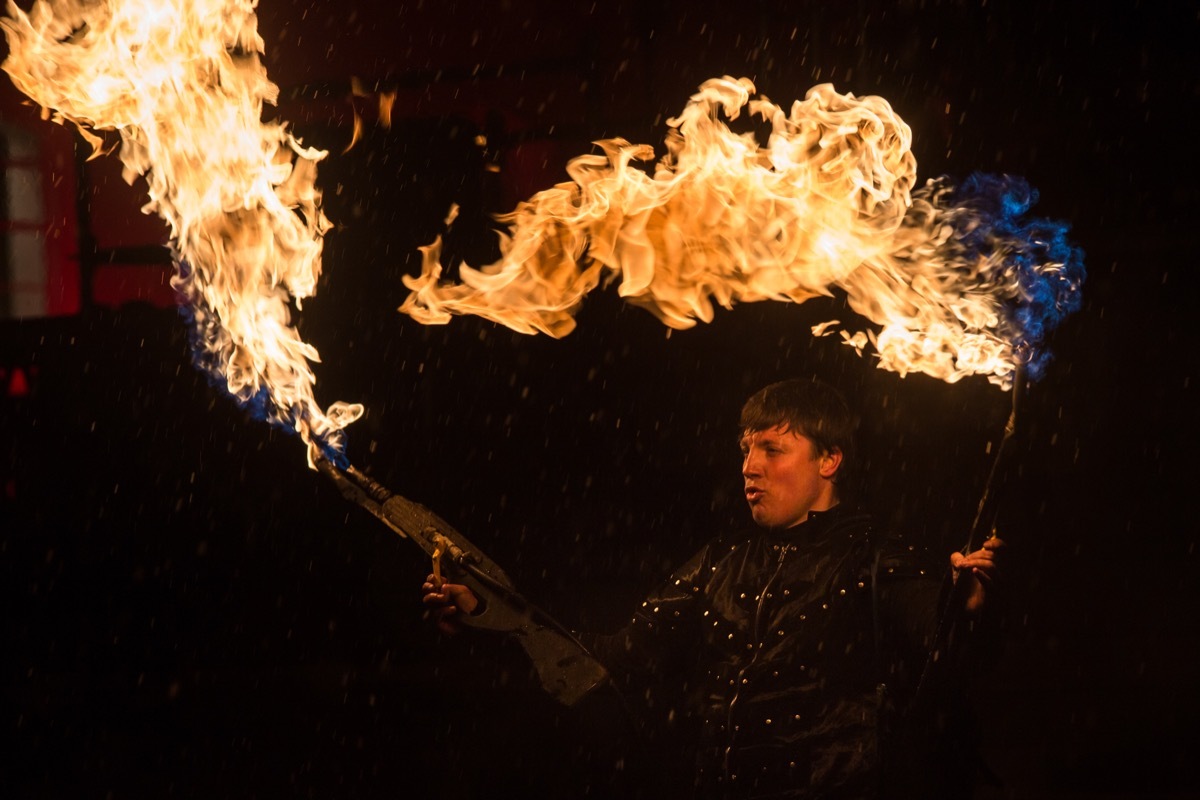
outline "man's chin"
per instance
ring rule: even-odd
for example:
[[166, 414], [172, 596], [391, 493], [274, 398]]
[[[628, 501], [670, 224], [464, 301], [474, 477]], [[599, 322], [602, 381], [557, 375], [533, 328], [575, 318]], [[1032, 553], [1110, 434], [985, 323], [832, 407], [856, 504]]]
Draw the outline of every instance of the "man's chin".
[[796, 526], [802, 523], [805, 519], [798, 519], [791, 517], [782, 517], [776, 514], [772, 514], [760, 506], [751, 508], [751, 513], [754, 523], [760, 527], [772, 530], [785, 530]]
[[777, 522], [767, 511], [760, 506], [751, 507], [751, 516], [756, 525], [766, 528], [773, 528], [777, 526]]

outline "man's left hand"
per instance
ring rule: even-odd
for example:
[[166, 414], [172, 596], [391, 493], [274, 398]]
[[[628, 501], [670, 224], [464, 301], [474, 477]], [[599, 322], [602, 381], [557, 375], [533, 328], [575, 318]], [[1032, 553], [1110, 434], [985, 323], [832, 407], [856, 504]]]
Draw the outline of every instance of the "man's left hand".
[[993, 537], [986, 540], [980, 549], [965, 555], [957, 552], [951, 554], [950, 563], [953, 570], [953, 579], [957, 587], [960, 579], [970, 582], [962, 587], [964, 594], [964, 610], [969, 614], [975, 615], [981, 612], [985, 606], [988, 593], [994, 589], [997, 578], [997, 559], [1002, 558], [1001, 553], [1006, 544], [1001, 538]]

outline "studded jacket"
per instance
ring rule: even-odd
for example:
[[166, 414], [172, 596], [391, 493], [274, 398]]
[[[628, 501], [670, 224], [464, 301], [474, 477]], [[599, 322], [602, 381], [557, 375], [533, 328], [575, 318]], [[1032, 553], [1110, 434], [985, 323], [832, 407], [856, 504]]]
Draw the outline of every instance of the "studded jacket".
[[838, 506], [786, 531], [759, 530], [710, 542], [646, 600], [630, 624], [618, 634], [592, 643], [597, 654], [625, 686], [655, 699], [654, 685], [679, 687], [668, 714], [698, 729], [697, 780], [701, 797], [874, 797], [879, 783], [879, 735], [885, 709], [904, 702], [920, 675], [936, 625], [944, 572], [899, 539], [874, 535], [869, 516]]

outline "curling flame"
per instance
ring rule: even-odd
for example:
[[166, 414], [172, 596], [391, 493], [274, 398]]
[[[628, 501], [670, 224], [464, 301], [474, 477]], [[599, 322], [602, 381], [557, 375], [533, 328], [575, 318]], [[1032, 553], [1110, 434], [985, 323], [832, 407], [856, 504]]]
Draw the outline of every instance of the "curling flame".
[[222, 380], [230, 393], [274, 422], [296, 430], [309, 446], [335, 456], [341, 451], [342, 429], [363, 413], [361, 406], [337, 402], [325, 413], [314, 401], [311, 362], [319, 356], [291, 324], [290, 303], [313, 295], [319, 274], [322, 238], [329, 225], [320, 208], [315, 165], [326, 153], [303, 147], [281, 124], [261, 122], [264, 103], [275, 103], [278, 91], [258, 59], [264, 45], [257, 32], [254, 0], [38, 0], [27, 16], [10, 1], [3, 24], [11, 52], [4, 65], [17, 87], [54, 114], [55, 121], [73, 123], [95, 144], [100, 139], [86, 129], [119, 131], [126, 180], [144, 174], [150, 187], [146, 212], [157, 212], [169, 224], [178, 273], [172, 284], [188, 301], [198, 362]]
[[[1016, 219], [1032, 203], [1033, 192], [1016, 179], [988, 189], [1026, 195], [1027, 203], [1003, 201], [1009, 222], [998, 225], [982, 191], [956, 207], [947, 203], [963, 198], [943, 179], [913, 192], [917, 172], [909, 128], [882, 98], [838, 94], [829, 84], [815, 87], [787, 111], [755, 93], [750, 80], [726, 78], [707, 81], [670, 126], [666, 154], [651, 176], [630, 164], [654, 157], [651, 147], [613, 139], [597, 143], [605, 154], [577, 157], [567, 167], [572, 181], [541, 192], [502, 219], [510, 224], [497, 262], [477, 270], [463, 266], [461, 285], [441, 285], [440, 241], [425, 248], [422, 275], [405, 283], [413, 292], [400, 309], [425, 323], [447, 323], [451, 314], [474, 313], [526, 333], [568, 334], [583, 297], [603, 281], [618, 281], [618, 294], [654, 313], [665, 325], [682, 329], [713, 318], [714, 306], [770, 299], [798, 302], [841, 289], [852, 308], [881, 329], [841, 333], [845, 341], [861, 351], [870, 342], [878, 352], [880, 366], [902, 373], [923, 372], [949, 382], [977, 373], [1006, 388], [1017, 363], [1041, 364], [1036, 347], [1053, 323], [1037, 326], [1014, 320], [1012, 307], [1041, 292], [1044, 310], [1062, 315], [1075, 309], [1083, 276], [1081, 253], [1064, 241], [1065, 226], [1041, 222], [1038, 231], [1056, 231], [1057, 248], [1033, 245]], [[745, 108], [771, 125], [765, 149], [751, 134], [735, 134], [719, 117], [735, 120]]]

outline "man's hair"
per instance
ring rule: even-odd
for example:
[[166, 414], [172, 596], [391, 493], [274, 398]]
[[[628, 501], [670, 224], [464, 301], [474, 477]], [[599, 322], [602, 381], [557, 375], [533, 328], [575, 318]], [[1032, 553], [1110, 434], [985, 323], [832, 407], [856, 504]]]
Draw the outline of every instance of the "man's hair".
[[853, 459], [854, 435], [858, 420], [839, 391], [827, 384], [813, 379], [790, 379], [765, 386], [750, 397], [743, 406], [740, 419], [740, 428], [743, 433], [763, 431], [780, 425], [811, 440], [823, 455], [837, 448], [843, 455], [836, 482], [841, 484]]

